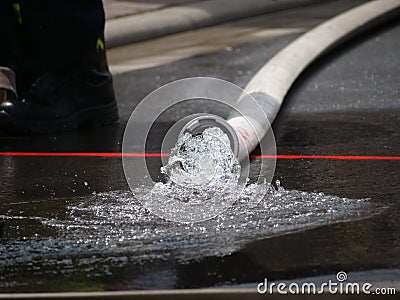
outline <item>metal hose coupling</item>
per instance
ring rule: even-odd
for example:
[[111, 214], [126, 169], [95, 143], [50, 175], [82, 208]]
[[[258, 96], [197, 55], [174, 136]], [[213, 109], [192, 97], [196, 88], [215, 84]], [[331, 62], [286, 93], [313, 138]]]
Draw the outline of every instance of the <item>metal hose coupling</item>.
[[186, 133], [193, 135], [201, 134], [205, 129], [213, 127], [217, 127], [221, 129], [228, 137], [230, 141], [230, 145], [232, 150], [237, 158], [239, 154], [239, 140], [237, 135], [235, 131], [231, 125], [223, 118], [216, 115], [210, 114], [206, 114], [196, 117], [187, 123], [182, 129], [178, 137], [180, 137]]

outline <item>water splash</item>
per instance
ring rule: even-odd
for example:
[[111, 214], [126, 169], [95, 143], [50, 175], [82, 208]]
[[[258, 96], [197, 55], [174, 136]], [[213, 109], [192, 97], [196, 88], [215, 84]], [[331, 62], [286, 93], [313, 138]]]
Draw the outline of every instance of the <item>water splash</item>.
[[235, 202], [243, 187], [242, 179], [240, 183], [241, 167], [237, 159], [231, 150], [229, 138], [220, 128], [206, 128], [201, 134], [193, 135], [187, 133], [179, 138], [175, 146], [172, 150], [167, 165], [161, 168], [161, 172], [166, 175], [168, 179], [166, 183], [158, 182], [149, 187], [143, 185], [132, 190], [136, 197], [151, 212], [165, 219], [183, 223], [188, 223], [204, 221], [215, 217], [223, 212]]
[[[285, 189], [278, 184], [278, 188], [268, 187], [267, 196], [255, 207], [252, 198], [259, 188], [255, 184], [248, 186], [239, 198], [238, 202], [216, 218], [202, 223], [181, 224], [163, 220], [146, 211], [130, 192], [95, 193], [90, 197], [67, 200], [65, 217], [45, 217], [38, 215], [25, 218], [33, 222], [40, 221], [43, 225], [57, 229], [58, 235], [40, 238], [28, 237], [10, 240], [0, 246], [0, 268], [27, 262], [52, 264], [58, 268], [64, 264], [59, 261], [59, 257], [85, 257], [85, 262], [96, 268], [103, 267], [112, 260], [118, 264], [125, 264], [129, 260], [140, 264], [155, 260], [171, 259], [182, 263], [210, 256], [223, 256], [238, 250], [248, 242], [260, 239], [264, 239], [326, 225], [369, 217], [382, 211], [367, 199], [349, 199], [326, 195], [322, 193], [312, 193]], [[13, 220], [22, 216], [2, 215], [7, 220]], [[58, 211], [53, 214], [60, 215]], [[96, 274], [94, 269], [92, 276]]]

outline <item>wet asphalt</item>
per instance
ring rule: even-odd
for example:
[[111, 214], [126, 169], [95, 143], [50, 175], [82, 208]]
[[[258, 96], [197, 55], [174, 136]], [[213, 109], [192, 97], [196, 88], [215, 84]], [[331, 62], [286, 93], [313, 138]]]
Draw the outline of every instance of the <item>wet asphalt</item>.
[[[279, 179], [285, 188], [311, 192], [316, 191], [348, 198], [367, 198], [385, 208], [383, 212], [369, 218], [320, 227], [285, 235], [250, 241], [239, 250], [224, 256], [210, 256], [183, 263], [168, 259], [145, 264], [125, 264], [95, 278], [88, 279], [89, 269], [78, 272], [81, 285], [67, 284], [72, 278], [60, 272], [51, 273], [51, 269], [36, 277], [15, 269], [13, 277], [7, 278], [8, 269], [0, 269], [0, 277], [9, 281], [0, 285], [0, 291], [107, 290], [213, 287], [263, 281], [264, 276], [271, 280], [290, 279], [332, 274], [342, 270], [348, 271], [391, 270], [400, 268], [400, 242], [398, 217], [400, 213], [400, 161], [355, 161], [316, 159], [282, 160], [277, 161], [275, 179]], [[274, 125], [278, 154], [313, 155], [361, 155], [400, 156], [399, 126], [400, 122], [400, 58], [398, 54], [400, 47], [400, 23], [392, 22], [357, 38], [319, 60], [309, 68], [293, 86]], [[159, 86], [178, 79], [197, 76], [207, 76], [225, 79], [244, 87], [260, 66], [298, 35], [291, 35], [268, 42], [262, 42], [233, 48], [214, 54], [187, 59], [159, 67], [131, 72], [114, 78], [121, 118], [120, 124], [50, 136], [9, 136], [0, 132], [0, 152], [120, 152], [124, 128], [132, 110], [141, 99]], [[90, 196], [94, 192], [128, 190], [120, 158], [56, 157], [28, 157], [0, 156], [0, 215], [22, 215], [40, 209], [45, 209], [61, 215], [65, 214], [64, 199]], [[15, 239], [28, 244], [36, 232], [33, 225], [15, 219], [0, 225], [5, 230], [0, 245], [4, 245]], [[177, 114], [171, 113], [163, 122], [163, 128], [176, 120]], [[158, 172], [159, 162], [148, 162], [154, 173]], [[149, 151], [157, 151], [159, 147], [155, 142], [149, 145]], [[162, 137], [162, 128], [154, 132], [154, 139]], [[55, 276], [59, 287], [52, 286]], [[0, 251], [0, 258], [8, 254]], [[371, 281], [380, 281], [371, 275]]]

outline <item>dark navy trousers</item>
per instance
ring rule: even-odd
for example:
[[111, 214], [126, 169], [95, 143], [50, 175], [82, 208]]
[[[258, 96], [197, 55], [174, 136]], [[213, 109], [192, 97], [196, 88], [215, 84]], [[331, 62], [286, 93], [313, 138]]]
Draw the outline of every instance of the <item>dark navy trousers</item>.
[[42, 72], [55, 70], [65, 70], [99, 64], [106, 64], [104, 49], [104, 30], [105, 18], [102, 0], [0, 0], [0, 65], [11, 68], [16, 72], [18, 85], [22, 86], [29, 85]]

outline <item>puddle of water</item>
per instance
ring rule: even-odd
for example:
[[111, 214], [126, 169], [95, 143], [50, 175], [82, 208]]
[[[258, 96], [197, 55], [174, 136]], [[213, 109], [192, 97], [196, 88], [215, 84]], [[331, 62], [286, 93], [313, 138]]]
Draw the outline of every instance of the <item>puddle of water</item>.
[[278, 184], [278, 189], [269, 187], [265, 198], [256, 207], [252, 201], [255, 193], [259, 192], [259, 187], [253, 184], [247, 187], [234, 205], [217, 217], [202, 223], [182, 224], [163, 220], [147, 212], [131, 193], [123, 191], [94, 194], [90, 197], [67, 200], [67, 207], [64, 215], [52, 216], [46, 211], [37, 211], [35, 216], [25, 216], [2, 215], [6, 223], [23, 219], [54, 229], [56, 233], [46, 237], [37, 235], [7, 238], [0, 244], [0, 267], [1, 281], [4, 283], [24, 269], [24, 276], [71, 274], [84, 271], [87, 277], [111, 275], [113, 267], [121, 267], [129, 263], [142, 264], [162, 260], [174, 261], [178, 263], [185, 263], [211, 256], [224, 256], [238, 250], [249, 241], [269, 238], [325, 225], [365, 218], [378, 213], [382, 210], [367, 199], [349, 199], [326, 195], [322, 193], [311, 193], [285, 189]]

